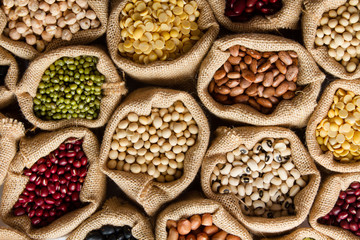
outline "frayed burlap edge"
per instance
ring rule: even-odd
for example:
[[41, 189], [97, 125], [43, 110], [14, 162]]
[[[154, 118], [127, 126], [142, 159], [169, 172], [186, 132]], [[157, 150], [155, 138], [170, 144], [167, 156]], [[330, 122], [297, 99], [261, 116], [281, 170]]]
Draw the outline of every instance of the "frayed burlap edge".
[[330, 240], [332, 239], [328, 237], [319, 232], [314, 229], [310, 228], [300, 228], [289, 234], [285, 236], [281, 237], [269, 238], [265, 238], [261, 240], [303, 240], [306, 238], [311, 238], [317, 240]]
[[17, 62], [13, 56], [3, 48], [1, 46], [0, 48], [0, 65], [3, 66], [9, 66], [8, 71], [4, 80], [4, 86], [0, 86], [0, 108], [4, 108], [6, 107], [15, 101], [15, 95], [14, 93], [18, 79], [19, 75]]
[[26, 235], [16, 230], [8, 228], [1, 227], [0, 230], [0, 240], [31, 240]]

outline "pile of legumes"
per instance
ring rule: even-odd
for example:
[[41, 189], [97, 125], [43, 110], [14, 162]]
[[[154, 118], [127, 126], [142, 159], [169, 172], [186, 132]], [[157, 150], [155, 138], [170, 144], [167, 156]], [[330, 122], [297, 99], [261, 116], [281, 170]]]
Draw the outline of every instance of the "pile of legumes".
[[319, 124], [316, 130], [316, 138], [323, 151], [331, 151], [333, 154], [335, 159], [341, 162], [354, 162], [360, 160], [360, 125], [359, 127], [360, 119], [360, 113], [359, 109], [360, 105], [360, 96], [355, 95], [352, 91], [346, 91], [342, 89], [338, 89], [334, 97], [334, 100], [328, 113], [326, 118], [323, 119]]
[[203, 33], [199, 28], [197, 22], [200, 12], [196, 1], [181, 0], [159, 1], [151, 1], [135, 0], [126, 4], [121, 13], [120, 20], [121, 36], [121, 40], [118, 48], [122, 56], [127, 57], [138, 63], [147, 64], [159, 60], [173, 60], [188, 52], [197, 41], [202, 37]]
[[272, 15], [279, 11], [282, 7], [282, 0], [226, 0], [225, 16], [229, 17], [233, 22], [244, 22], [249, 20], [253, 17], [257, 15]]
[[89, 233], [88, 234], [85, 239], [86, 240], [135, 240], [137, 239], [133, 237], [131, 232], [131, 228], [128, 226], [119, 227], [119, 226], [104, 225], [98, 230], [94, 230]]
[[290, 144], [287, 139], [277, 139], [267, 138], [257, 143], [251, 150], [242, 145], [226, 154], [227, 162], [224, 164], [217, 164], [211, 176], [212, 186], [212, 191], [224, 194], [233, 194], [240, 199], [241, 204], [241, 208], [244, 214], [251, 216], [255, 215], [270, 218], [284, 216], [293, 215], [295, 211], [293, 199], [300, 190], [307, 185], [307, 176], [302, 176], [292, 161]]
[[213, 78], [208, 87], [209, 92], [214, 98], [218, 102], [229, 105], [239, 103], [245, 103], [250, 105], [259, 111], [266, 114], [271, 113], [279, 102], [283, 99], [291, 99], [295, 97], [295, 92], [298, 88], [296, 83], [299, 70], [298, 63], [298, 56], [296, 52], [291, 51], [269, 52], [260, 52], [237, 45], [229, 47], [230, 56], [223, 66], [216, 71]]
[[29, 169], [24, 169], [23, 174], [29, 177], [29, 181], [13, 207], [13, 215], [18, 216], [27, 215], [31, 220], [33, 227], [41, 227], [46, 226], [65, 214], [82, 206], [82, 204], [79, 198], [81, 189], [87, 173], [88, 160], [82, 148], [83, 139], [69, 138], [56, 149], [46, 156], [40, 159]]
[[5, 80], [9, 67], [10, 66], [0, 66], [0, 86], [4, 86], [5, 84]]
[[360, 45], [360, 25], [359, 20], [360, 8], [360, 4], [359, 0], [349, 0], [337, 9], [331, 10], [323, 15], [318, 25], [318, 28], [316, 32], [315, 45], [320, 46], [326, 46], [329, 48], [328, 55], [340, 62], [346, 68], [347, 72], [354, 72], [359, 64]]
[[81, 30], [85, 30], [93, 28], [98, 28], [100, 24], [95, 12], [88, 6], [88, 0], [46, 0], [42, 1], [36, 0], [1, 0], [1, 8], [6, 15], [8, 21], [3, 33], [13, 40], [21, 40], [32, 46], [34, 45], [38, 51], [43, 51], [48, 43], [55, 39], [60, 39], [70, 41], [75, 33]]
[[182, 174], [185, 156], [188, 149], [196, 143], [197, 135], [199, 130], [197, 125], [191, 114], [182, 102], [178, 101], [168, 108], [152, 108], [151, 113], [147, 116], [140, 116], [135, 113], [129, 113], [127, 117], [120, 122], [113, 136], [109, 158], [106, 166], [110, 169], [115, 169], [125, 171], [130, 171], [133, 173], [146, 173], [152, 176], [159, 182], [170, 182], [180, 178]]
[[188, 239], [190, 240], [194, 239], [203, 240], [211, 239], [218, 240], [216, 239], [223, 240], [240, 240], [240, 238], [236, 236], [227, 233], [219, 228], [213, 224], [212, 215], [208, 213], [201, 215], [194, 215], [188, 219], [182, 219], [177, 222], [173, 220], [168, 220], [166, 225], [168, 230], [168, 240]]
[[98, 57], [86, 56], [80, 56], [75, 58], [65, 57], [59, 59], [49, 66], [45, 72], [39, 84], [33, 107], [35, 115], [40, 118], [46, 120], [56, 120], [76, 118], [89, 119], [96, 119], [100, 111], [100, 104], [102, 97], [102, 88], [105, 78], [97, 69], [96, 65], [98, 61]]
[[360, 195], [360, 182], [353, 182], [346, 191], [341, 191], [338, 199], [334, 207], [328, 214], [323, 217], [318, 219], [319, 223], [328, 225], [337, 226], [350, 231], [356, 235], [360, 237], [360, 227], [358, 221], [360, 217], [360, 202], [358, 199]]

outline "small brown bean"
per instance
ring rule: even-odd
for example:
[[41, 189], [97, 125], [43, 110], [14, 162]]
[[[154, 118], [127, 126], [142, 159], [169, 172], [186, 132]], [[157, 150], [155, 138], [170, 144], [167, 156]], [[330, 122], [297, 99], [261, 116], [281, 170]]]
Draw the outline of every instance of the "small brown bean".
[[282, 61], [278, 59], [275, 63], [277, 68], [278, 69], [280, 73], [285, 74], [286, 74], [287, 70], [286, 66], [285, 65]]
[[272, 69], [272, 74], [273, 72], [274, 77], [278, 76], [280, 73], [278, 69], [277, 68], [273, 68], [275, 69]]
[[230, 56], [228, 59], [228, 60], [232, 65], [236, 65], [239, 64], [242, 59], [240, 56], [234, 57], [235, 56]]
[[253, 59], [252, 58], [250, 55], [246, 55], [244, 58], [244, 62], [248, 65], [250, 65], [251, 64]]
[[291, 58], [298, 58], [298, 54], [294, 51], [288, 51], [288, 55], [289, 54]]
[[211, 239], [214, 240], [225, 240], [227, 236], [227, 233], [225, 231], [221, 231], [213, 235]]
[[227, 73], [232, 71], [232, 66], [230, 62], [228, 61], [227, 60], [224, 64], [224, 69]]
[[226, 86], [230, 88], [234, 88], [238, 86], [240, 83], [240, 79], [232, 79], [228, 81], [227, 80]]
[[240, 72], [241, 70], [239, 65], [237, 65], [233, 67], [233, 72]]
[[259, 83], [263, 81], [264, 79], [265, 74], [263, 73], [257, 73], [256, 76], [254, 83]]
[[230, 51], [231, 56], [236, 57], [238, 56], [239, 52], [239, 51], [240, 46], [239, 45], [235, 45], [229, 48], [229, 53]]
[[273, 106], [271, 102], [271, 101], [266, 98], [257, 98], [257, 100], [256, 100], [258, 104], [259, 104], [263, 107], [268, 108], [272, 108]]
[[241, 240], [241, 238], [237, 236], [231, 235], [231, 234], [227, 236], [226, 239], [227, 240]]
[[293, 63], [292, 59], [288, 53], [289, 52], [281, 51], [278, 54], [278, 55], [280, 59], [284, 64], [289, 66], [290, 65]]
[[193, 215], [190, 219], [191, 225], [191, 229], [194, 230], [198, 229], [201, 226], [202, 220], [200, 215]]
[[275, 94], [275, 95], [280, 96], [281, 96], [285, 93], [286, 93], [289, 87], [289, 85], [287, 81], [282, 82], [276, 89]]
[[219, 102], [224, 103], [228, 100], [228, 95], [214, 94], [214, 96], [215, 100]]
[[254, 82], [256, 77], [255, 78], [255, 74], [249, 70], [245, 69], [243, 71], [242, 69], [242, 74], [241, 74], [243, 78], [247, 80], [247, 81]]
[[177, 226], [177, 230], [180, 235], [186, 235], [190, 233], [191, 229], [191, 222], [189, 220], [185, 219], [181, 219], [180, 221], [179, 219]]
[[273, 73], [271, 72], [267, 72], [264, 77], [264, 81], [262, 83], [264, 87], [268, 87], [272, 86], [274, 79]]
[[244, 89], [240, 87], [234, 87], [236, 88], [232, 88], [230, 94], [231, 97], [235, 97], [243, 93], [244, 91]]
[[198, 235], [197, 233], [197, 238], [195, 239], [200, 240], [209, 240], [209, 236], [205, 233], [199, 233]]
[[177, 222], [173, 220], [168, 220], [166, 224], [166, 227], [169, 229], [173, 228], [171, 227], [177, 228]]
[[258, 51], [250, 49], [249, 49], [245, 52], [253, 58], [257, 59], [257, 60], [261, 59], [261, 55]]
[[271, 96], [273, 97], [269, 97], [269, 99], [272, 103], [273, 104], [275, 105], [279, 103], [279, 99], [277, 97]]
[[272, 97], [273, 95], [274, 97], [275, 92], [275, 88], [271, 87], [267, 87], [269, 88], [265, 88], [263, 93], [263, 97], [268, 98]]
[[261, 110], [261, 105], [257, 103], [255, 99], [254, 98], [250, 98], [248, 101], [249, 104], [254, 108], [259, 111]]
[[246, 53], [243, 51], [239, 51], [239, 55], [237, 56], [244, 57], [246, 56]]
[[208, 235], [210, 235], [210, 236], [218, 232], [219, 230], [219, 228], [217, 226], [213, 225], [212, 226], [208, 226], [204, 227], [203, 231]]
[[206, 213], [202, 215], [202, 225], [207, 226], [211, 226], [213, 224], [212, 219], [212, 215], [208, 213]]
[[279, 75], [275, 78], [273, 83], [272, 85], [273, 87], [277, 87], [285, 80], [285, 76], [282, 74]]
[[253, 59], [252, 63], [250, 64], [249, 68], [255, 75], [257, 72], [257, 60]]
[[244, 89], [248, 88], [252, 83], [248, 81], [245, 79], [241, 79], [240, 82], [240, 87], [242, 87]]
[[217, 86], [220, 86], [226, 83], [229, 79], [228, 77], [224, 77], [224, 78], [216, 80], [214, 80]]
[[295, 83], [291, 81], [292, 82], [288, 82], [289, 86], [288, 90], [293, 91], [294, 91], [298, 88], [297, 87], [296, 83]]
[[194, 234], [190, 234], [186, 236], [186, 240], [196, 240], [196, 236]]
[[243, 70], [248, 69], [248, 64], [247, 66], [244, 62], [240, 62], [240, 64], [239, 65], [241, 70]]
[[257, 94], [258, 84], [254, 83], [252, 85], [245, 90], [245, 93], [250, 96], [256, 95]]
[[282, 95], [283, 99], [287, 100], [291, 99], [295, 97], [295, 92], [293, 91], [287, 91], [286, 93]]
[[240, 96], [236, 96], [234, 99], [234, 102], [237, 103], [244, 103], [248, 102], [249, 98], [249, 96], [245, 95], [238, 95]]
[[263, 58], [268, 58], [272, 55], [274, 54], [271, 52], [263, 52], [262, 55]]
[[230, 89], [229, 87], [222, 85], [224, 86], [215, 86], [215, 92], [219, 93], [223, 95], [229, 94], [231, 90]]
[[276, 54], [272, 54], [274, 55], [270, 56], [268, 60], [272, 63], [274, 63], [278, 60], [279, 56]]
[[217, 80], [224, 78], [226, 75], [226, 71], [223, 69], [219, 69], [221, 70], [217, 70], [214, 75], [213, 77], [216, 81]]
[[258, 72], [263, 72], [267, 71], [271, 66], [272, 64], [269, 60], [267, 61], [260, 66], [259, 65]]
[[264, 87], [265, 86], [261, 85], [258, 87], [258, 90], [257, 95], [260, 97], [264, 96], [263, 95]]
[[167, 240], [178, 240], [179, 236], [179, 234], [175, 228], [174, 227], [170, 229], [169, 232]]
[[228, 78], [231, 79], [239, 79], [241, 76], [240, 72], [229, 72], [227, 75]]
[[213, 93], [214, 92], [215, 82], [216, 81], [211, 81], [208, 87], [208, 89], [209, 93]]
[[293, 81], [298, 74], [299, 70], [297, 66], [292, 65], [288, 67], [286, 75], [286, 79], [289, 81]]

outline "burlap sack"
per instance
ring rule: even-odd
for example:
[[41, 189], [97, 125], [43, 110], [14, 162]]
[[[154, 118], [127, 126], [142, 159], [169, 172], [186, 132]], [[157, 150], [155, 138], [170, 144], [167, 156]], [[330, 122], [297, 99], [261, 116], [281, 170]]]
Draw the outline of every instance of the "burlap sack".
[[80, 225], [66, 240], [77, 240], [84, 239], [90, 231], [100, 229], [104, 225], [120, 226], [124, 226], [126, 225], [132, 227], [132, 233], [135, 238], [139, 240], [155, 240], [151, 224], [148, 218], [145, 216], [134, 207], [127, 203], [117, 198], [112, 198], [107, 200], [103, 206], [103, 209], [97, 212]]
[[241, 240], [252, 240], [250, 233], [234, 218], [222, 207], [220, 203], [212, 200], [196, 197], [192, 199], [180, 201], [172, 204], [162, 211], [158, 216], [156, 222], [156, 227], [155, 232], [157, 240], [162, 240], [167, 239], [168, 232], [167, 234], [166, 224], [168, 220], [173, 220], [177, 221], [183, 218], [188, 218], [192, 216], [197, 214], [201, 214], [210, 213], [212, 216], [214, 225], [230, 234], [237, 236], [241, 238]]
[[[49, 51], [60, 47], [78, 44], [86, 44], [91, 42], [103, 35], [106, 31], [108, 18], [108, 1], [88, 0], [89, 7], [95, 12], [98, 19], [101, 23], [99, 27], [94, 29], [82, 30], [73, 35], [73, 38], [69, 41], [65, 41], [61, 39], [55, 39], [46, 46], [45, 51]], [[4, 12], [0, 8], [0, 45], [15, 55], [25, 59], [32, 60], [42, 53], [38, 51], [33, 46], [29, 45], [24, 41], [15, 41], [4, 35], [3, 32], [7, 24], [6, 16]]]
[[14, 92], [15, 90], [18, 78], [18, 67], [17, 63], [15, 59], [11, 54], [1, 47], [0, 48], [0, 66], [9, 66], [7, 74], [4, 80], [4, 84], [2, 87], [0, 84], [0, 108], [4, 108], [14, 102], [15, 100]]
[[224, 14], [226, 6], [226, 0], [209, 0], [209, 3], [214, 12], [216, 18], [221, 25], [230, 30], [234, 32], [263, 32], [274, 31], [280, 29], [299, 29], [299, 21], [300, 15], [302, 11], [302, 4], [303, 0], [282, 0], [283, 6], [280, 11], [272, 15], [266, 16], [254, 16], [251, 20], [244, 22], [233, 22]]
[[[16, 91], [17, 98], [22, 111], [27, 120], [37, 127], [46, 130], [51, 130], [71, 126], [84, 126], [90, 128], [97, 128], [105, 125], [118, 104], [121, 100], [122, 96], [127, 92], [124, 81], [119, 75], [111, 60], [103, 50], [97, 47], [91, 46], [72, 46], [68, 47], [63, 47], [41, 55], [32, 62], [24, 74], [20, 82]], [[105, 76], [105, 81], [102, 87], [103, 95], [100, 107], [100, 112], [97, 119], [93, 120], [83, 119], [66, 119], [49, 121], [38, 118], [33, 111], [33, 99], [36, 95], [38, 86], [45, 71], [53, 62], [62, 57], [73, 57], [80, 56], [83, 55], [95, 56], [99, 58], [99, 62], [97, 64], [97, 70]]]
[[350, 91], [353, 91], [356, 95], [360, 95], [360, 80], [346, 81], [348, 80], [336, 80], [329, 85], [325, 90], [316, 108], [309, 121], [306, 131], [306, 141], [310, 154], [315, 160], [317, 162], [324, 167], [332, 171], [339, 172], [360, 172], [360, 162], [348, 163], [341, 163], [335, 160], [332, 152], [330, 151], [324, 153], [321, 149], [317, 141], [315, 132], [318, 125], [327, 115], [333, 101], [334, 96], [336, 92], [339, 88]]
[[11, 229], [7, 228], [0, 228], [0, 240], [31, 240], [26, 235], [16, 230]]
[[188, 81], [194, 77], [202, 60], [208, 51], [211, 45], [216, 38], [219, 31], [219, 26], [209, 5], [206, 0], [195, 0], [198, 4], [201, 13], [198, 22], [199, 29], [205, 33], [203, 37], [193, 46], [191, 50], [182, 56], [174, 60], [168, 61], [157, 61], [146, 65], [133, 62], [132, 60], [122, 57], [119, 52], [118, 45], [121, 39], [119, 23], [121, 11], [130, 0], [114, 0], [112, 3], [112, 9], [110, 14], [107, 32], [107, 44], [111, 56], [116, 65], [136, 80], [146, 83], [166, 86], [173, 85], [178, 85], [187, 81]]
[[12, 119], [6, 117], [0, 113], [0, 185], [2, 184], [7, 174], [9, 166], [15, 155], [17, 151], [17, 146], [19, 138], [24, 137], [25, 129], [22, 123], [16, 120]]
[[360, 173], [350, 173], [345, 174], [336, 174], [332, 175], [325, 180], [321, 185], [318, 195], [317, 195], [313, 206], [310, 212], [309, 218], [309, 222], [312, 227], [316, 230], [336, 240], [359, 240], [360, 238], [348, 230], [345, 230], [339, 227], [327, 225], [320, 224], [316, 221], [322, 217], [329, 213], [333, 208], [339, 196], [341, 190], [346, 190], [353, 181], [359, 181], [360, 177]]
[[348, 79], [353, 79], [360, 78], [360, 68], [358, 68], [352, 73], [348, 73], [342, 64], [333, 58], [328, 55], [328, 46], [320, 46], [322, 47], [315, 46], [315, 42], [316, 32], [319, 22], [323, 14], [329, 10], [336, 9], [347, 2], [349, 0], [305, 0], [304, 4], [305, 8], [302, 19], [302, 29], [304, 42], [305, 46], [311, 54], [317, 63], [327, 72], [339, 78]]
[[319, 232], [311, 228], [300, 228], [285, 236], [281, 237], [269, 238], [265, 238], [261, 240], [303, 240], [306, 238], [312, 238], [316, 240], [331, 240], [331, 238], [326, 236]]
[[[309, 53], [299, 44], [291, 40], [272, 35], [260, 34], [239, 34], [222, 38], [216, 41], [209, 53], [201, 65], [198, 79], [197, 92], [202, 102], [212, 113], [221, 118], [254, 125], [275, 125], [297, 127], [304, 127], [307, 123], [308, 119], [316, 106], [316, 100], [325, 76], [319, 69]], [[282, 100], [271, 114], [263, 114], [246, 104], [223, 105], [215, 101], [208, 91], [208, 86], [212, 79], [214, 74], [226, 61], [230, 55], [228, 48], [238, 44], [261, 52], [270, 51], [283, 51], [292, 50], [298, 53], [299, 69], [297, 84], [306, 87], [291, 100]]]
[[[298, 226], [305, 220], [309, 212], [317, 192], [320, 182], [320, 174], [308, 152], [294, 132], [284, 128], [274, 127], [240, 127], [231, 129], [225, 127], [221, 127], [216, 130], [217, 136], [208, 150], [204, 159], [201, 170], [201, 180], [202, 188], [206, 196], [219, 202], [247, 228], [252, 232], [264, 234], [279, 233], [289, 230]], [[226, 162], [226, 153], [235, 149], [242, 143], [248, 148], [252, 148], [258, 142], [267, 137], [278, 138], [285, 138], [289, 140], [292, 153], [292, 158], [293, 162], [302, 175], [309, 175], [309, 180], [306, 187], [304, 188], [295, 196], [294, 201], [296, 214], [292, 216], [282, 217], [270, 219], [261, 217], [249, 216], [243, 214], [240, 207], [239, 200], [234, 194], [226, 194], [214, 193], [211, 188], [211, 182], [210, 178], [214, 168], [217, 164]]]
[[[81, 224], [86, 219], [91, 216], [102, 203], [104, 199], [106, 191], [106, 176], [100, 171], [98, 158], [99, 154], [99, 144], [95, 135], [89, 130], [84, 128], [73, 127], [51, 132], [42, 133], [32, 138], [22, 138], [20, 144], [19, 150], [9, 168], [9, 172], [4, 184], [3, 194], [1, 200], [0, 211], [0, 215], [3, 221], [10, 226], [16, 229], [27, 233], [31, 238], [38, 239], [47, 239], [60, 237], [69, 233]], [[68, 213], [56, 220], [46, 227], [38, 228], [32, 227], [29, 217], [25, 215], [18, 217], [13, 215], [12, 209], [18, 198], [27, 184], [29, 177], [22, 175], [24, 167], [29, 168], [40, 158], [47, 155], [52, 151], [58, 148], [60, 144], [70, 137], [82, 138], [83, 142], [82, 146], [89, 163], [87, 174], [80, 195], [81, 202], [85, 203], [85, 206]]]
[[[184, 191], [194, 179], [200, 167], [208, 145], [210, 132], [207, 119], [202, 110], [194, 99], [188, 93], [169, 89], [147, 88], [136, 90], [128, 96], [115, 112], [107, 125], [101, 148], [100, 162], [103, 172], [108, 176], [132, 199], [141, 205], [147, 214], [152, 215], [165, 203], [175, 198]], [[145, 173], [134, 174], [134, 173], [116, 170], [111, 170], [107, 168], [107, 164], [111, 141], [119, 122], [131, 112], [135, 112], [139, 115], [148, 115], [153, 107], [162, 108], [170, 107], [177, 100], [182, 101], [185, 107], [189, 110], [197, 124], [199, 129], [196, 142], [193, 146], [189, 148], [185, 155], [183, 174], [181, 178], [169, 183], [162, 183], [154, 181], [153, 177]]]

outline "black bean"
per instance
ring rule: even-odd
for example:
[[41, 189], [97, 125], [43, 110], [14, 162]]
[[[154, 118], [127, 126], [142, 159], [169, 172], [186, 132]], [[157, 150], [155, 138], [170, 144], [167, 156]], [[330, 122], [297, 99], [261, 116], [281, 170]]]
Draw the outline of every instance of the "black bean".
[[130, 239], [131, 235], [132, 236], [130, 227], [129, 226], [125, 226], [124, 229], [124, 235], [126, 239]]
[[105, 225], [101, 227], [101, 233], [104, 235], [111, 235], [116, 232], [115, 231], [115, 230], [113, 226], [109, 225]]
[[99, 231], [93, 231], [89, 233], [85, 239], [86, 240], [105, 240], [105, 239]]

